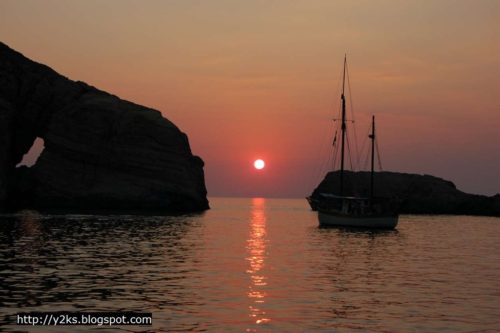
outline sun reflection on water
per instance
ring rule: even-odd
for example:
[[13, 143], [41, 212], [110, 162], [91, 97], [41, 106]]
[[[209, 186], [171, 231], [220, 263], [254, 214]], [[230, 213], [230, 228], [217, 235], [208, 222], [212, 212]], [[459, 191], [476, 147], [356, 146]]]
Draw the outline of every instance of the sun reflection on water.
[[[266, 252], [266, 244], [267, 240], [266, 227], [265, 198], [253, 198], [252, 203], [249, 238], [247, 241], [247, 258], [249, 265], [246, 272], [250, 277], [250, 281], [247, 296], [250, 301], [249, 310], [249, 317], [257, 324], [263, 324], [272, 321], [266, 314], [262, 307], [266, 301], [267, 294], [265, 290], [268, 278], [264, 275], [262, 270], [265, 266]], [[247, 331], [251, 331], [249, 328]]]

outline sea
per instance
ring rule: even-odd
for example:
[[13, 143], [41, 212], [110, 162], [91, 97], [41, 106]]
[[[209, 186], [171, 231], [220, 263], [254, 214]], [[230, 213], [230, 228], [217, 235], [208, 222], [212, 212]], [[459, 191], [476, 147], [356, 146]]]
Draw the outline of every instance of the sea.
[[[305, 199], [210, 198], [211, 209], [201, 214], [177, 216], [97, 215], [43, 215], [32, 211], [0, 216], [0, 331], [11, 332], [368, 332], [500, 332], [500, 217], [401, 215], [396, 231], [375, 231], [319, 227], [316, 213], [310, 210]], [[123, 311], [152, 312], [152, 326], [21, 326], [16, 324], [17, 313], [32, 311]]]

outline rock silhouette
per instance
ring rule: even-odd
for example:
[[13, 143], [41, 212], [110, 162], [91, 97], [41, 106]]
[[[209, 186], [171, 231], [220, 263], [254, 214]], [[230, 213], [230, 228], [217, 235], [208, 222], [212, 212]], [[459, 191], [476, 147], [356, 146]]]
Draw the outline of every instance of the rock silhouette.
[[[72, 81], [46, 66], [30, 60], [0, 42], [0, 208], [7, 210], [30, 208], [42, 210], [145, 210], [157, 210], [177, 212], [188, 212], [208, 209], [202, 159], [192, 155], [187, 136], [158, 111], [126, 101], [81, 82]], [[33, 167], [16, 167], [30, 148], [37, 137], [44, 140], [44, 149]]]
[[[490, 197], [479, 195], [468, 194], [458, 190], [452, 182], [434, 176], [391, 172], [376, 172], [374, 179], [374, 197], [398, 198], [401, 202], [400, 213], [407, 214], [446, 214], [477, 215], [500, 216], [500, 194]], [[344, 171], [344, 196], [366, 196], [370, 193], [369, 189], [370, 183], [370, 172], [360, 172]], [[312, 196], [317, 197], [321, 192], [338, 194], [340, 179], [340, 171], [334, 171], [327, 174], [323, 180], [313, 192]]]

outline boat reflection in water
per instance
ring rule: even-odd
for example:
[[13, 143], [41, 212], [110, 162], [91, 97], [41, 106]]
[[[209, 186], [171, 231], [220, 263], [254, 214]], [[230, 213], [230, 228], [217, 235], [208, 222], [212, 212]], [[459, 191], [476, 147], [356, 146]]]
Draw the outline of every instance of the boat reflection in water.
[[[250, 282], [247, 295], [250, 302], [249, 307], [249, 317], [257, 324], [264, 324], [272, 321], [266, 314], [263, 307], [266, 301], [267, 294], [265, 290], [268, 283], [268, 279], [263, 273], [263, 269], [265, 265], [265, 260], [267, 256], [266, 247], [267, 240], [266, 229], [265, 198], [253, 198], [252, 201], [249, 238], [247, 241], [247, 251], [248, 269], [246, 271], [250, 278]], [[252, 331], [250, 328], [246, 331]]]

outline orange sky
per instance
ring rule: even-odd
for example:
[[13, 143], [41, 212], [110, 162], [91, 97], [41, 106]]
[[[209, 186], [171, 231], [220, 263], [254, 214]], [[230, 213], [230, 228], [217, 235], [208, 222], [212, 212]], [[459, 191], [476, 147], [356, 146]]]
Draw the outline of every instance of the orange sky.
[[[81, 80], [126, 99], [158, 109], [188, 134], [193, 152], [203, 158], [209, 195], [293, 197], [305, 197], [320, 181], [330, 139], [331, 121], [337, 110], [338, 90], [343, 56], [347, 51], [358, 136], [366, 134], [371, 113], [377, 116], [383, 165], [385, 170], [433, 174], [451, 180], [463, 191], [492, 195], [500, 190], [500, 1], [220, 1], [124, 1], [35, 1], [1, 0], [0, 5], [0, 40], [34, 60], [44, 63], [71, 79]], [[251, 165], [255, 158], [266, 159], [267, 169], [257, 173]]]

